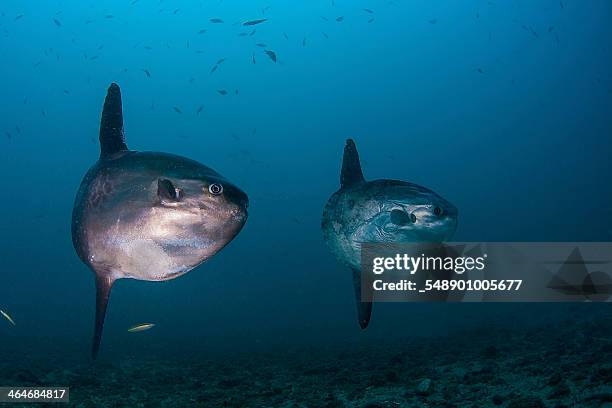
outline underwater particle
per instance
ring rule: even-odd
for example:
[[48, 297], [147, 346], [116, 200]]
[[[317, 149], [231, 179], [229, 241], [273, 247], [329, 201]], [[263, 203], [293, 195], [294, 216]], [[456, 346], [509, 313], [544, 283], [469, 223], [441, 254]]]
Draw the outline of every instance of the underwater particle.
[[23, 18], [25, 16], [22, 14], [20, 14], [16, 16], [14, 20], [15, 21], [17, 21]]
[[214, 73], [217, 69], [218, 68], [218, 64], [215, 64], [210, 71], [210, 74]]
[[150, 329], [156, 325], [152, 323], [141, 323], [143, 324], [138, 324], [131, 327], [127, 330], [128, 332], [132, 333], [145, 331]]
[[108, 19], [113, 19], [114, 17], [114, 15], [110, 15], [109, 13], [109, 15], [105, 15], [105, 18]]
[[368, 20], [368, 23], [372, 23], [375, 19], [376, 18], [372, 18]]
[[199, 35], [203, 34], [207, 32], [207, 29], [200, 29], [197, 34]]
[[216, 64], [219, 65], [223, 63], [226, 59], [227, 58], [222, 58], [218, 60]]
[[173, 109], [176, 113], [181, 114], [183, 113], [181, 109], [175, 106], [174, 108], [173, 106]]
[[228, 93], [225, 89], [221, 89], [216, 91], [221, 95], [227, 95]]
[[218, 18], [211, 18], [209, 21], [214, 24], [221, 24], [225, 22], [222, 19]]
[[53, 21], [57, 27], [61, 27], [62, 25], [62, 23], [56, 18], [54, 18]]
[[307, 38], [305, 37], [304, 37], [302, 42], [302, 46], [304, 47], [306, 46], [306, 42]]
[[329, 37], [327, 33], [323, 32], [322, 31], [322, 36], [323, 34], [324, 38], [329, 39]]
[[430, 394], [432, 386], [431, 388], [432, 383], [431, 379], [427, 378], [426, 378], [422, 380], [421, 380], [417, 386], [416, 388], [416, 392], [418, 395], [425, 396]]
[[286, 40], [288, 40], [289, 39], [287, 34], [285, 33], [287, 32], [283, 32], [283, 35]]
[[237, 89], [235, 89], [235, 94], [236, 96], [239, 95], [239, 90]]
[[276, 63], [277, 61], [277, 57], [274, 51], [268, 50], [263, 51], [265, 52], [272, 61]]
[[373, 10], [366, 8], [364, 8], [363, 11], [365, 11], [367, 13], [372, 14], [374, 13]]
[[16, 325], [16, 324], [10, 315], [4, 311], [0, 309], [0, 314], [14, 326]]
[[338, 17], [337, 16], [335, 20], [336, 22], [340, 22], [344, 21], [344, 16], [339, 16]]
[[478, 68], [476, 69], [478, 73], [483, 74], [484, 74], [484, 72], [482, 68]]
[[431, 24], [436, 24], [438, 20], [436, 19], [430, 19], [429, 22]]
[[150, 71], [147, 69], [141, 69], [141, 71], [143, 71], [146, 75], [147, 77], [151, 77]]
[[328, 18], [324, 16], [320, 16], [321, 19], [325, 21], [329, 21], [329, 19]]
[[256, 43], [256, 46], [259, 47], [266, 48], [267, 46], [267, 44], [263, 43]]
[[253, 29], [249, 34], [249, 36], [253, 36], [256, 32], [256, 29]]
[[255, 54], [253, 52], [252, 57], [252, 63], [255, 64], [256, 64]]
[[265, 19], [259, 19], [247, 21], [242, 24], [244, 26], [252, 26], [260, 24], [267, 21], [267, 19], [263, 18]]
[[203, 111], [204, 107], [203, 105], [200, 105], [197, 110], [196, 113], [196, 115], [198, 115]]

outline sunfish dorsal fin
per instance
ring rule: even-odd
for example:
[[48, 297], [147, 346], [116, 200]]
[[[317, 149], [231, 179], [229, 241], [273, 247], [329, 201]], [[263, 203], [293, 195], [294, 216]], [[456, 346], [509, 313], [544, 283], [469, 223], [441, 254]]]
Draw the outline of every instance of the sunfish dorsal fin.
[[128, 150], [124, 137], [123, 126], [122, 104], [120, 88], [116, 83], [112, 83], [108, 89], [104, 104], [101, 120], [99, 137], [100, 143], [100, 159], [107, 158], [115, 153]]
[[363, 182], [365, 181], [360, 164], [359, 155], [355, 144], [352, 139], [347, 139], [344, 151], [340, 182], [342, 188]]

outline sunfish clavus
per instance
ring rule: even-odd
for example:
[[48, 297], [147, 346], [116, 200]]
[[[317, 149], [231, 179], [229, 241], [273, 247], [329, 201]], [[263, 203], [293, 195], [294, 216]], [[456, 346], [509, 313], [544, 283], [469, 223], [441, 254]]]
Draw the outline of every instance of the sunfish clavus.
[[117, 279], [124, 278], [152, 281], [162, 281], [175, 278], [191, 270], [217, 253], [239, 233], [247, 219], [248, 198], [246, 194], [215, 171], [193, 160], [172, 154], [155, 152], [139, 152], [128, 150], [124, 137], [121, 94], [118, 85], [112, 84], [108, 89], [102, 114], [99, 139], [101, 152], [99, 159], [84, 176], [76, 197], [72, 217], [72, 233], [73, 245], [80, 259], [94, 271], [96, 280], [96, 316], [91, 357], [97, 357], [107, 305], [112, 285]]
[[359, 323], [362, 330], [366, 328], [370, 320], [372, 306], [371, 302], [363, 302], [361, 295], [361, 243], [441, 242], [449, 240], [456, 231], [458, 210], [449, 202], [434, 192], [424, 187], [408, 182], [385, 179], [370, 181], [364, 179], [356, 146], [353, 140], [348, 139], [345, 146], [340, 180], [341, 188], [330, 197], [323, 212], [321, 228], [325, 242], [336, 258], [351, 269], [357, 305]]

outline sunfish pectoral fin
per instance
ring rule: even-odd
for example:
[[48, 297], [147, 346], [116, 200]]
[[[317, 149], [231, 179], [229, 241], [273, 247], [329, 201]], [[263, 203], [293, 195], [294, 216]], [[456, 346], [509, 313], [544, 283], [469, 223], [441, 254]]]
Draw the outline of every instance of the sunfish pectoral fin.
[[118, 84], [112, 83], [108, 89], [104, 104], [101, 120], [99, 137], [100, 143], [100, 159], [107, 158], [115, 153], [128, 150], [124, 137], [122, 107], [121, 92]]
[[372, 309], [372, 302], [373, 290], [371, 285], [368, 285], [363, 288], [366, 293], [362, 293], [362, 279], [360, 270], [352, 268], [352, 276], [355, 295], [358, 317], [358, 321], [361, 328], [363, 329], [367, 328], [371, 317]]
[[342, 188], [363, 182], [364, 178], [361, 167], [358, 152], [355, 144], [352, 139], [347, 139], [344, 151], [341, 173], [340, 182]]
[[114, 282], [114, 279], [106, 276], [100, 276], [96, 274], [96, 313], [94, 331], [92, 343], [92, 359], [96, 358], [99, 350], [103, 329], [104, 322], [108, 303], [112, 286]]

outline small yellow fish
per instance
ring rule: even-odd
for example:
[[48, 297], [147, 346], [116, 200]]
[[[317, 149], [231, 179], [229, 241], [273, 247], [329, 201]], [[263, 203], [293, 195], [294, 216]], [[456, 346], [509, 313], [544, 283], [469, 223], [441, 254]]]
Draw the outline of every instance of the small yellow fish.
[[139, 332], [148, 330], [155, 326], [155, 324], [151, 323], [145, 323], [141, 324], [138, 324], [128, 329], [128, 332], [132, 332], [131, 333], [135, 332]]
[[0, 315], [1, 313], [3, 317], [5, 317], [14, 327], [16, 324], [9, 314], [0, 309]]

